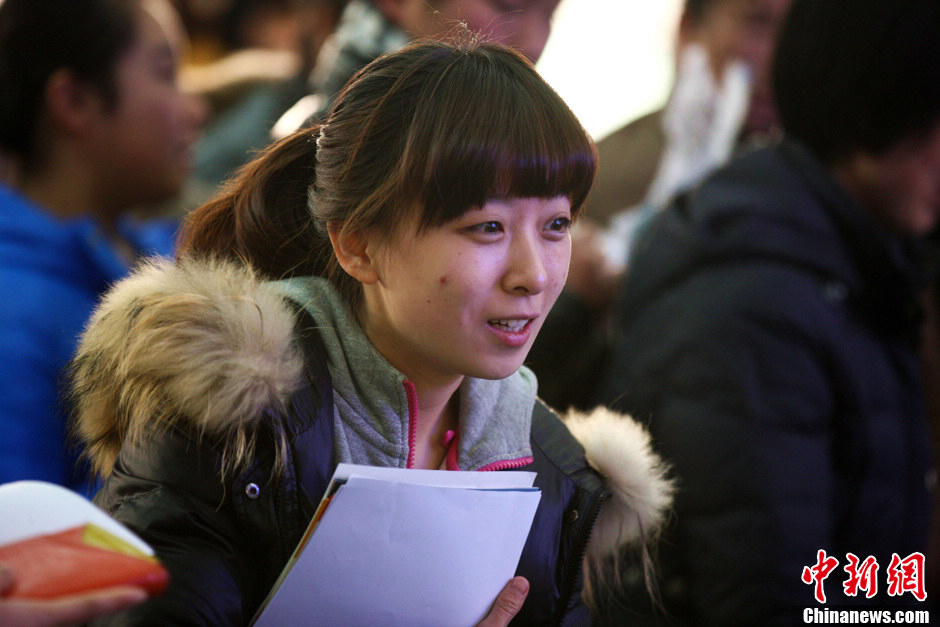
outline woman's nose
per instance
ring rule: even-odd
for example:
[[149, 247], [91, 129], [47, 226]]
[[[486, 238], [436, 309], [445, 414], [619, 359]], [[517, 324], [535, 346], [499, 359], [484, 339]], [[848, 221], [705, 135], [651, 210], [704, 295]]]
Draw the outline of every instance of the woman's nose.
[[513, 239], [510, 247], [508, 264], [503, 279], [503, 286], [506, 291], [525, 295], [541, 293], [546, 287], [549, 280], [546, 263], [542, 255], [543, 251], [539, 243], [530, 237], [519, 237]]

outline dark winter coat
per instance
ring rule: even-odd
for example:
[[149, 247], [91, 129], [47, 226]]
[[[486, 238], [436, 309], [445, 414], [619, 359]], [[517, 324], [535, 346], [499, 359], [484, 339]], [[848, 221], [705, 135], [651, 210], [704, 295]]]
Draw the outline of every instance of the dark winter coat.
[[656, 450], [674, 467], [678, 482], [674, 522], [661, 547], [665, 610], [687, 624], [801, 624], [800, 609], [814, 605], [813, 587], [800, 581], [803, 567], [814, 565], [820, 548], [841, 564], [825, 583], [831, 605], [860, 602], [842, 593], [847, 553], [879, 560], [879, 593], [868, 602], [887, 604], [914, 599], [887, 596], [887, 569], [893, 552], [902, 558], [926, 548], [928, 445], [915, 345], [918, 322], [916, 299], [918, 281], [909, 243], [887, 233], [838, 187], [825, 169], [800, 146], [787, 142], [745, 154], [667, 209], [652, 223], [629, 267], [618, 330], [622, 334], [603, 384], [603, 399], [649, 423]]

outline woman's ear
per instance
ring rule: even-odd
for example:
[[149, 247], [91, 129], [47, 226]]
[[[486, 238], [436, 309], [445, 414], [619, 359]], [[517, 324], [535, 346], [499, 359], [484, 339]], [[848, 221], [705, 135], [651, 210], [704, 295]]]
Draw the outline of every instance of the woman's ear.
[[337, 224], [329, 223], [327, 228], [334, 252], [341, 267], [346, 272], [361, 283], [368, 285], [378, 282], [379, 278], [374, 258], [369, 246], [369, 238], [361, 233], [352, 232]]

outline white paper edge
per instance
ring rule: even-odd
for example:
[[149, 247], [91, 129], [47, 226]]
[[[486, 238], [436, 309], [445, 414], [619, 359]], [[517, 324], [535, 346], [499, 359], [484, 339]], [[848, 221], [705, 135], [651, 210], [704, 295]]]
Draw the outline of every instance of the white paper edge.
[[47, 482], [28, 480], [12, 482], [0, 485], [0, 544], [6, 544], [31, 537], [59, 532], [78, 526], [91, 523], [109, 532], [149, 556], [154, 556], [154, 550], [134, 533], [84, 497], [63, 487]]

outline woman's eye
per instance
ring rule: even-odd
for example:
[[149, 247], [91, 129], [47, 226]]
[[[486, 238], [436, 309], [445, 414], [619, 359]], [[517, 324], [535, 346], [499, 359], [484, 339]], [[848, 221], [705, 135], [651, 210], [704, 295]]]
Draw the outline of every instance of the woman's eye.
[[571, 219], [566, 217], [560, 217], [554, 219], [548, 223], [548, 229], [552, 231], [561, 232], [566, 232], [570, 229], [571, 225]]
[[494, 234], [502, 232], [503, 228], [501, 223], [494, 221], [486, 221], [488, 222], [483, 222], [470, 227], [470, 230], [475, 232], [487, 234]]

